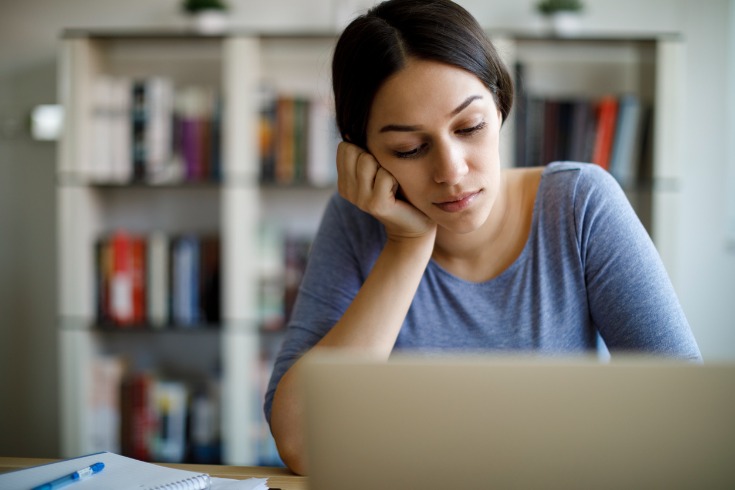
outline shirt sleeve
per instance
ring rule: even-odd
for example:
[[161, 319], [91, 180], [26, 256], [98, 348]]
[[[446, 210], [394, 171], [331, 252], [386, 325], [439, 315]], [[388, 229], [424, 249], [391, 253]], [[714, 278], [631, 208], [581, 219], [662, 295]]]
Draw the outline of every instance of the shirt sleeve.
[[281, 349], [276, 359], [265, 397], [264, 412], [269, 423], [274, 392], [281, 378], [292, 365], [324, 336], [342, 316], [358, 292], [381, 247], [381, 228], [376, 221], [335, 193], [328, 203], [310, 251], [308, 262]]
[[667, 272], [653, 243], [621, 188], [608, 172], [595, 165], [587, 165], [577, 183], [574, 199], [576, 231], [584, 270], [591, 316], [610, 352], [643, 352], [701, 361], [701, 354]]

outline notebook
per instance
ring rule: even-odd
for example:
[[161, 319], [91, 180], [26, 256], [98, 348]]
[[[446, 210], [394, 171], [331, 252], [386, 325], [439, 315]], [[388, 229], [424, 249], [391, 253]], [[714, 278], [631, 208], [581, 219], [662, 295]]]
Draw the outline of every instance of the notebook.
[[144, 462], [109, 452], [103, 452], [20, 470], [0, 475], [0, 488], [4, 490], [26, 490], [48, 482], [99, 462], [104, 463], [104, 469], [97, 473], [68, 487], [74, 490], [104, 489], [109, 490], [126, 489], [149, 490], [199, 490], [224, 488], [231, 489], [267, 490], [265, 479], [250, 479], [242, 481], [217, 478], [212, 478], [207, 474], [172, 468]]
[[572, 488], [735, 488], [735, 364], [697, 365], [681, 362], [640, 359], [626, 359], [605, 364], [589, 359], [521, 359], [476, 357], [454, 358], [439, 357], [397, 358], [385, 363], [341, 355], [309, 355], [303, 369], [307, 455], [310, 485], [321, 490], [403, 489]]

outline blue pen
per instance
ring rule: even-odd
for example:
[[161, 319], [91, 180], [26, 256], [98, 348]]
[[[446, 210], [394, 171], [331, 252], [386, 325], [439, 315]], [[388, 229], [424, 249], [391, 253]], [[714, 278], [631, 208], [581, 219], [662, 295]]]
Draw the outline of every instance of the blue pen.
[[70, 474], [56, 479], [50, 482], [35, 487], [31, 490], [53, 490], [70, 483], [83, 480], [101, 471], [105, 466], [103, 462], [97, 462], [88, 467], [81, 469]]

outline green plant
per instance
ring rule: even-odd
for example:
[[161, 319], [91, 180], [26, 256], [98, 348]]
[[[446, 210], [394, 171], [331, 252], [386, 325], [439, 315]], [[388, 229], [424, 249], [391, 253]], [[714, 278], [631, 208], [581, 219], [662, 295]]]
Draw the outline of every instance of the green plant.
[[186, 12], [191, 13], [196, 13], [205, 10], [227, 10], [227, 6], [225, 2], [221, 0], [184, 0], [182, 7]]
[[566, 11], [567, 12], [577, 12], [582, 10], [583, 6], [581, 0], [541, 0], [536, 5], [537, 10], [544, 15], [549, 15], [558, 12]]

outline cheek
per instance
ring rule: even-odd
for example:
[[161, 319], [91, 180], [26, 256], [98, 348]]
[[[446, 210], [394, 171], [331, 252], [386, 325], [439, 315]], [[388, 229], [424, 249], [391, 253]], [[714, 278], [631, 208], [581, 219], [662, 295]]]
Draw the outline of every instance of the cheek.
[[384, 168], [392, 175], [399, 185], [399, 195], [413, 204], [417, 202], [415, 198], [419, 197], [426, 191], [422, 189], [422, 185], [423, 174], [419, 171], [412, 169], [410, 165], [385, 165]]

